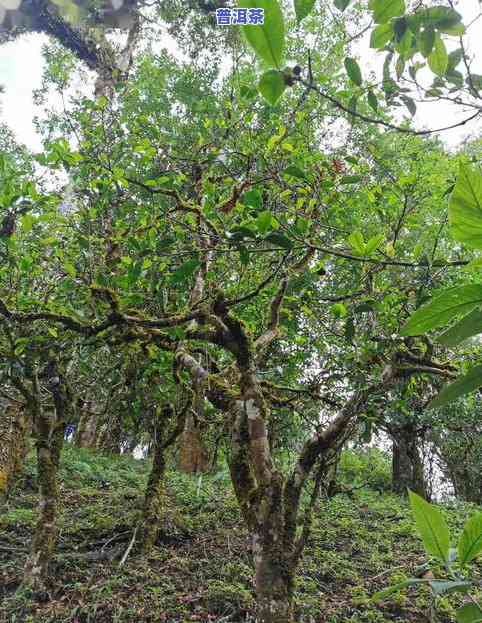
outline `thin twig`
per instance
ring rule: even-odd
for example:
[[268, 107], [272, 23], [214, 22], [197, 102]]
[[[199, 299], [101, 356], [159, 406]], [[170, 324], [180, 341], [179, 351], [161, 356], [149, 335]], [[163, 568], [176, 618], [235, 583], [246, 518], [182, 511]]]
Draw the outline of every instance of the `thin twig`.
[[122, 567], [126, 561], [134, 545], [136, 538], [137, 533], [139, 526], [139, 524], [137, 524], [134, 530], [132, 538], [119, 564], [119, 567]]

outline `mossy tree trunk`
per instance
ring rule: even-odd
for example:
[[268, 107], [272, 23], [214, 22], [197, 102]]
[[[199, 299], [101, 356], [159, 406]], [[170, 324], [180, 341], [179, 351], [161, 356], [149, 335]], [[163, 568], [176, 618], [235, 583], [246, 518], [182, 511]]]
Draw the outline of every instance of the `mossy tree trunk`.
[[97, 433], [97, 413], [92, 409], [93, 405], [91, 401], [86, 401], [83, 405], [81, 410], [74, 441], [77, 448], [95, 448]]
[[65, 426], [68, 409], [72, 401], [63, 377], [60, 373], [56, 361], [50, 361], [47, 366], [46, 377], [46, 386], [53, 398], [54, 408], [50, 410], [41, 403], [38, 377], [34, 373], [30, 402], [33, 418], [37, 457], [37, 464], [39, 491], [38, 518], [33, 537], [30, 552], [24, 568], [23, 585], [36, 592], [44, 591], [49, 566], [56, 543], [56, 521], [58, 509], [58, 487], [57, 476], [64, 439]]
[[166, 451], [176, 440], [184, 429], [186, 414], [186, 410], [181, 411], [173, 423], [175, 412], [172, 404], [167, 404], [160, 410], [160, 417], [157, 417], [154, 423], [154, 427], [152, 448], [153, 462], [146, 489], [139, 533], [139, 541], [141, 550], [145, 553], [149, 552], [155, 544], [159, 533], [163, 513], [164, 479], [166, 467]]
[[207, 450], [203, 441], [198, 423], [197, 424], [194, 417], [191, 413], [187, 418], [184, 430], [180, 438], [179, 449], [179, 456], [178, 469], [185, 473], [198, 473], [208, 471], [209, 465], [209, 458]]
[[[258, 619], [260, 623], [294, 623], [293, 599], [296, 572], [310, 533], [312, 513], [326, 479], [334, 456], [345, 439], [346, 432], [359, 404], [357, 398], [340, 417], [340, 419], [325, 431], [325, 435], [311, 439], [306, 444], [292, 473], [287, 478], [274, 468], [268, 450], [269, 444], [264, 423], [260, 421], [256, 404], [251, 398], [246, 401], [235, 401], [234, 406], [230, 469], [234, 489], [244, 517], [251, 531]], [[314, 470], [316, 475], [310, 500], [302, 514], [301, 523], [302, 527], [301, 534], [297, 533], [301, 511], [300, 502], [302, 492]], [[260, 485], [262, 477], [265, 481]]]
[[423, 462], [421, 457], [419, 445], [419, 437], [415, 427], [408, 425], [400, 428], [391, 427], [390, 431], [393, 441], [392, 468], [392, 486], [394, 491], [401, 495], [406, 495], [408, 488], [421, 496], [427, 498], [427, 489], [424, 474]]
[[48, 568], [56, 543], [56, 523], [58, 500], [58, 492], [57, 473], [61, 447], [59, 440], [60, 435], [58, 431], [52, 436], [51, 420], [47, 415], [38, 419], [36, 435], [39, 494], [39, 515], [31, 546], [31, 551], [26, 563], [24, 571], [24, 584], [35, 590], [43, 590]]
[[122, 413], [118, 412], [114, 412], [111, 416], [103, 425], [100, 429], [97, 438], [96, 445], [99, 450], [105, 453], [119, 455], [121, 452], [122, 430], [121, 417], [122, 419]]
[[23, 405], [17, 402], [16, 404], [7, 404], [3, 406], [3, 411], [0, 417], [0, 500], [8, 495], [10, 489], [22, 471], [27, 448], [28, 422]]
[[255, 568], [255, 581], [257, 601], [258, 620], [262, 623], [294, 623], [293, 601], [294, 579], [295, 569], [290, 560], [281, 555], [277, 547], [271, 548], [261, 544], [262, 540], [261, 535], [255, 535], [255, 540], [260, 544], [253, 546], [253, 552]]

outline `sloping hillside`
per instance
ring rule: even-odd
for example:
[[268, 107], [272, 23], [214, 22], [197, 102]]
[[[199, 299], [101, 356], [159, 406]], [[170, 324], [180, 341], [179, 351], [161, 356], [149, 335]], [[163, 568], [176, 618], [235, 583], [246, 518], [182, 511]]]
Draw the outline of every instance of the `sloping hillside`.
[[[23, 564], [36, 514], [35, 471], [33, 460], [29, 462], [25, 480], [0, 513], [0, 621], [4, 622], [67, 623], [161, 622], [254, 621], [249, 544], [226, 473], [221, 472], [214, 476], [190, 477], [173, 472], [169, 473], [164, 528], [156, 549], [149, 558], [140, 557], [133, 548], [124, 565], [119, 565], [131, 539], [147, 475], [148, 463], [127, 458], [110, 458], [85, 451], [66, 449], [61, 470], [61, 508], [59, 545], [52, 570], [51, 592], [34, 601], [17, 591]], [[411, 574], [425, 559], [406, 504], [399, 497], [365, 488], [349, 494], [342, 493], [319, 505], [310, 541], [298, 579], [296, 595], [299, 622], [311, 623], [430, 621], [429, 595], [423, 591], [400, 593], [380, 604], [371, 604], [369, 598], [376, 591]], [[449, 599], [439, 601], [439, 622], [454, 621]], [[447, 508], [446, 515], [455, 529], [471, 509], [464, 507], [459, 519], [455, 520], [455, 510]]]

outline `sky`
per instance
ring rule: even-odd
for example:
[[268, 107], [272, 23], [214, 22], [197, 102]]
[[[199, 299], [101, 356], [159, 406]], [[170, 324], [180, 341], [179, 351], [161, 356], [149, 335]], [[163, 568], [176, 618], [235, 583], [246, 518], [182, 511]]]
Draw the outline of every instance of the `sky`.
[[[0, 46], [0, 84], [4, 86], [5, 92], [0, 98], [0, 120], [6, 123], [14, 132], [18, 140], [34, 151], [40, 150], [41, 143], [33, 124], [33, 117], [39, 113], [33, 102], [33, 90], [40, 88], [43, 63], [41, 55], [41, 47], [47, 40], [46, 36], [35, 34], [23, 36], [15, 41]], [[458, 121], [468, 115], [450, 103], [437, 102], [433, 104], [420, 104], [414, 122], [416, 127], [442, 127]], [[482, 18], [469, 29], [467, 37], [467, 49], [474, 58], [473, 71], [482, 74]], [[380, 77], [382, 61], [381, 56], [369, 48], [368, 34], [355, 48], [355, 53], [359, 53], [363, 60], [363, 71], [372, 70]], [[442, 138], [449, 148], [455, 148], [468, 136], [480, 135], [482, 123], [459, 128], [443, 133]], [[478, 0], [458, 0], [457, 9], [463, 16], [465, 24], [470, 24], [482, 9]], [[449, 38], [453, 40], [452, 48], [457, 47], [457, 39]]]

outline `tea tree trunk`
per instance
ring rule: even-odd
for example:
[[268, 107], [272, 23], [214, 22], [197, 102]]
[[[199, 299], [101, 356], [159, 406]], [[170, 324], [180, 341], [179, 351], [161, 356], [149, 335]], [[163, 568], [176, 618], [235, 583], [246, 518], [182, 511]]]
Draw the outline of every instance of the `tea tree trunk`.
[[51, 418], [48, 414], [42, 414], [38, 419], [36, 437], [39, 492], [39, 502], [38, 506], [39, 514], [31, 546], [31, 551], [26, 563], [24, 571], [24, 584], [36, 592], [44, 589], [48, 568], [56, 543], [56, 522], [58, 507], [58, 488], [57, 475], [61, 451], [63, 443], [64, 429], [62, 425], [53, 430]]
[[27, 448], [27, 441], [28, 427], [27, 418], [22, 405], [15, 405], [9, 404], [3, 407], [3, 412], [0, 418], [0, 499], [8, 495], [10, 489], [22, 470]]
[[415, 430], [407, 427], [402, 429], [392, 430], [393, 442], [392, 471], [392, 482], [393, 490], [401, 495], [405, 495], [408, 488], [419, 494], [419, 495], [427, 499], [427, 490], [424, 475], [423, 464], [418, 443], [419, 440]]

